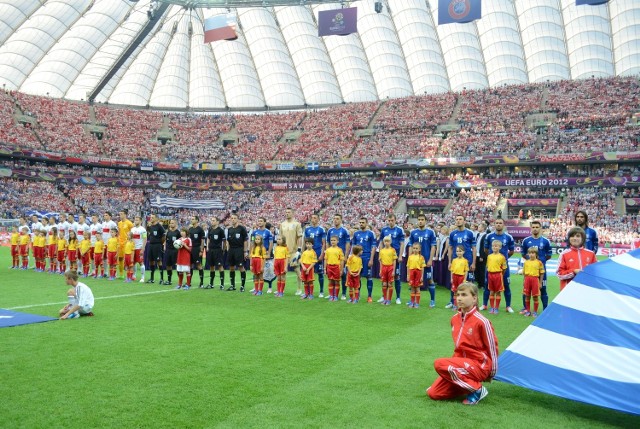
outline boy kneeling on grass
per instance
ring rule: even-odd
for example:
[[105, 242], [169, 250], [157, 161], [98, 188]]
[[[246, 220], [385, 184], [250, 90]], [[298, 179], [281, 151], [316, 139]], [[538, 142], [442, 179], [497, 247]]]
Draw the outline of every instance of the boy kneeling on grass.
[[427, 390], [427, 395], [433, 400], [451, 399], [466, 395], [462, 403], [466, 405], [474, 405], [487, 396], [488, 390], [482, 385], [482, 381], [489, 381], [496, 375], [498, 360], [498, 342], [491, 322], [478, 311], [477, 306], [478, 289], [476, 285], [468, 281], [458, 286], [456, 297], [458, 312], [451, 318], [452, 334], [455, 346], [453, 357], [449, 358], [439, 358], [434, 361], [434, 367], [439, 376]]
[[81, 316], [93, 316], [92, 310], [94, 305], [94, 297], [90, 288], [85, 284], [78, 281], [78, 272], [69, 270], [64, 273], [65, 282], [68, 285], [73, 287], [67, 291], [68, 304], [59, 311], [60, 319], [66, 319], [77, 318]]

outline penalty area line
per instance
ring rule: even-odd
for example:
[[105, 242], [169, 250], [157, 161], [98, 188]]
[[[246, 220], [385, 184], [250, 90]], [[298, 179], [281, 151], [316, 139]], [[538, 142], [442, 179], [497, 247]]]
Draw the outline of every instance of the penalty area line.
[[[144, 292], [130, 294], [114, 295], [113, 296], [97, 297], [93, 298], [96, 300], [123, 298], [148, 295], [154, 294], [172, 292], [176, 291], [172, 289], [170, 290], [164, 290]], [[64, 302], [57, 302], [38, 304], [29, 305], [6, 308], [8, 310], [16, 310], [23, 309], [56, 305], [60, 305], [67, 304], [68, 300]]]

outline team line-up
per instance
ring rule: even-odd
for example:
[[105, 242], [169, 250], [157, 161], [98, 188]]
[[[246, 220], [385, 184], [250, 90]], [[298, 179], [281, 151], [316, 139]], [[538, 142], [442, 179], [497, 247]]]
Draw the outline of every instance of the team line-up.
[[[378, 238], [369, 227], [366, 217], [359, 219], [359, 228], [351, 235], [343, 225], [341, 214], [334, 215], [333, 226], [327, 230], [319, 224], [319, 216], [314, 214], [305, 229], [294, 217], [294, 210], [289, 208], [277, 234], [272, 232], [264, 218], [259, 218], [255, 229], [250, 234], [234, 212], [230, 217], [230, 226], [224, 230], [216, 216], [212, 218], [206, 232], [195, 215], [189, 226], [178, 229], [175, 219], [170, 221], [166, 231], [154, 213], [144, 228], [138, 215], [132, 223], [124, 211], [119, 213], [119, 223], [114, 221], [110, 212], [104, 213], [102, 223], [95, 214], [88, 225], [83, 214], [76, 220], [63, 214], [56, 220], [32, 216], [31, 229], [23, 217], [11, 236], [12, 268], [27, 269], [30, 248], [35, 260], [36, 271], [62, 273], [68, 268], [86, 277], [115, 279], [117, 270], [121, 275], [126, 272], [125, 283], [136, 280], [134, 268], [140, 267], [140, 281], [145, 282], [145, 251], [151, 272], [147, 283], [155, 283], [155, 269], [160, 268], [160, 284], [171, 285], [174, 267], [178, 276], [177, 289], [190, 289], [193, 271], [199, 271], [200, 287], [212, 288], [217, 271], [221, 290], [236, 291], [236, 271], [240, 271], [240, 291], [245, 292], [247, 264], [253, 274], [254, 295], [263, 295], [265, 280], [269, 285], [267, 293], [272, 293], [272, 282], [276, 281], [275, 297], [284, 296], [287, 270], [297, 273], [298, 287], [296, 294], [303, 299], [313, 299], [316, 273], [320, 289], [318, 297], [324, 297], [324, 281], [327, 276], [329, 301], [346, 300], [350, 303], [359, 303], [361, 278], [367, 279], [367, 302], [372, 302], [374, 257], [378, 255], [379, 276], [382, 283], [382, 297], [377, 301], [388, 306], [396, 290], [396, 303], [400, 303], [400, 266], [406, 256], [407, 281], [411, 289], [409, 307], [419, 308], [422, 289], [428, 289], [430, 296], [430, 307], [435, 307], [435, 288], [433, 265], [437, 241], [435, 232], [427, 226], [425, 215], [419, 215], [417, 227], [406, 237], [403, 229], [395, 224], [395, 215], [390, 214]], [[482, 310], [497, 313], [504, 292], [507, 313], [512, 313], [509, 269], [506, 262], [513, 253], [515, 241], [506, 231], [502, 218], [494, 220], [494, 232], [485, 232], [483, 224], [478, 234], [467, 228], [464, 216], [458, 215], [448, 238], [448, 266], [446, 270], [451, 282], [451, 296], [446, 308], [455, 308], [453, 297], [459, 284], [475, 277], [484, 290]], [[540, 222], [532, 221], [532, 235], [523, 241], [524, 281], [522, 314], [536, 316], [538, 312], [538, 296], [542, 298], [543, 309], [547, 304], [545, 263], [551, 256], [551, 244], [540, 232]], [[582, 248], [588, 241], [583, 229], [569, 231], [571, 250], [560, 262], [558, 272], [562, 287], [586, 265], [596, 261], [594, 252]], [[225, 287], [224, 254], [229, 268], [230, 285]], [[204, 285], [204, 268], [207, 264], [210, 268], [209, 285]], [[479, 265], [484, 265], [484, 276], [477, 274]], [[579, 252], [575, 259], [570, 252]], [[168, 272], [165, 282], [163, 268]], [[571, 235], [578, 235], [574, 243]], [[533, 297], [534, 307], [529, 306]]]

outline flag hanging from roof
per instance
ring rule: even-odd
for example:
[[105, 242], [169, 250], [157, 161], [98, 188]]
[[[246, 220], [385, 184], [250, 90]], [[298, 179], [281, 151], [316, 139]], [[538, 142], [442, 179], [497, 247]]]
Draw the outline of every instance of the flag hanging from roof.
[[467, 23], [481, 18], [481, 0], [439, 0], [438, 7], [438, 25], [453, 23]]
[[208, 18], [204, 21], [204, 43], [209, 43], [221, 40], [233, 40], [237, 39], [236, 29], [237, 23], [236, 16], [230, 13], [223, 15], [219, 15]]
[[357, 33], [357, 7], [321, 11], [318, 14], [318, 36], [342, 35], [342, 36], [354, 33]]
[[565, 398], [639, 415], [640, 372], [638, 368], [640, 361], [640, 249], [588, 266], [561, 292], [542, 314], [500, 355], [496, 379]]
[[585, 5], [599, 5], [607, 3], [610, 0], [576, 0], [576, 6]]

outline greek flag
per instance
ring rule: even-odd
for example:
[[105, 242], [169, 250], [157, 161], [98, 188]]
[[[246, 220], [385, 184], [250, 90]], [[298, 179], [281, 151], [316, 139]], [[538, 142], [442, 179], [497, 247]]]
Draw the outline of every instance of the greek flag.
[[156, 197], [151, 200], [151, 206], [157, 208], [179, 208], [202, 209], [202, 210], [209, 209], [218, 209], [222, 210], [226, 207], [223, 202], [217, 199], [207, 200], [193, 200], [187, 199], [156, 196]]
[[496, 379], [565, 398], [639, 415], [640, 372], [638, 368], [640, 360], [640, 249], [586, 267], [555, 299], [542, 314], [500, 355]]

